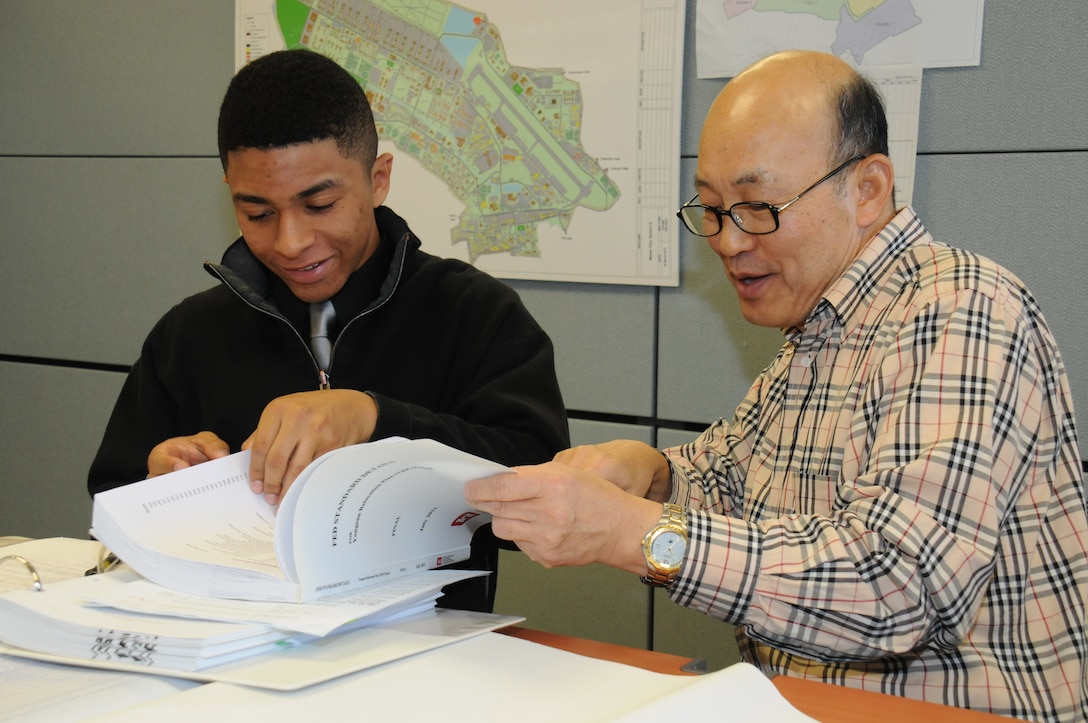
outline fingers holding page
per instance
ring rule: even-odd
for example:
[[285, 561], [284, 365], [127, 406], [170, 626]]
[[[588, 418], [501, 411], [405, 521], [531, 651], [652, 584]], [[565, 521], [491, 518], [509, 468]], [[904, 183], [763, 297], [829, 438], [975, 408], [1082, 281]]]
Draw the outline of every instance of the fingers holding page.
[[377, 410], [373, 399], [367, 394], [351, 390], [322, 390], [286, 395], [271, 401], [262, 414], [257, 428], [242, 447], [251, 451], [251, 487], [255, 493], [264, 494], [269, 504], [276, 504], [297, 477], [313, 460], [331, 450], [369, 440], [376, 422]]
[[492, 529], [497, 536], [513, 541], [531, 558], [546, 567], [602, 562], [627, 569], [632, 563], [629, 547], [639, 552], [640, 546], [623, 544], [631, 538], [640, 540], [660, 513], [660, 506], [629, 494], [607, 481], [558, 462], [516, 468], [514, 472], [471, 481], [465, 487], [465, 499], [474, 507], [492, 515]]
[[186, 468], [201, 463], [226, 456], [231, 452], [227, 443], [210, 431], [203, 431], [196, 434], [172, 438], [164, 441], [154, 447], [148, 455], [148, 478]]
[[662, 454], [656, 449], [644, 443], [632, 440], [616, 440], [600, 444], [577, 446], [560, 452], [556, 455], [555, 460], [605, 479], [627, 492], [641, 497], [646, 495], [656, 480], [667, 478], [669, 473], [668, 465]]

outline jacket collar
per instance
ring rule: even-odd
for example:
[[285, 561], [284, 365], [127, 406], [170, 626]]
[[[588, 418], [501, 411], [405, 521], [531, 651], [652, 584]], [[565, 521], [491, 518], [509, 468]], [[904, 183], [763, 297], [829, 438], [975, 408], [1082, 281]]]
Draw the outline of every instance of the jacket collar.
[[[342, 315], [342, 328], [350, 319], [364, 314], [384, 304], [393, 294], [400, 282], [409, 256], [420, 248], [421, 242], [411, 231], [404, 220], [383, 205], [374, 211], [382, 243], [374, 261], [389, 259], [384, 275], [379, 274], [377, 278], [381, 279], [376, 295], [369, 302], [346, 288], [333, 297], [336, 306], [341, 293], [346, 297], [357, 296], [355, 303], [344, 302], [353, 307], [349, 315]], [[204, 262], [204, 269], [218, 279], [246, 303], [256, 309], [291, 321], [292, 314], [280, 309], [276, 302], [276, 294], [272, 284], [281, 284], [249, 249], [241, 236], [225, 252], [220, 263]], [[350, 277], [349, 285], [361, 274], [371, 275], [373, 271], [368, 269], [369, 263]], [[391, 254], [385, 251], [389, 242], [393, 244]]]

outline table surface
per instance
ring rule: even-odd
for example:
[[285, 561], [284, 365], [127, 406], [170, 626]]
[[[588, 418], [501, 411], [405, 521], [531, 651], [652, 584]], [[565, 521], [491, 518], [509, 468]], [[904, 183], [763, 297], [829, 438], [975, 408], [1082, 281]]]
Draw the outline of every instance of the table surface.
[[[984, 712], [974, 711], [803, 679], [775, 676], [771, 681], [779, 691], [796, 709], [824, 723], [901, 723], [1008, 723], [1011, 719]], [[690, 658], [514, 626], [498, 632], [594, 658], [619, 662], [655, 672], [681, 675], [688, 674], [682, 667], [691, 662]]]

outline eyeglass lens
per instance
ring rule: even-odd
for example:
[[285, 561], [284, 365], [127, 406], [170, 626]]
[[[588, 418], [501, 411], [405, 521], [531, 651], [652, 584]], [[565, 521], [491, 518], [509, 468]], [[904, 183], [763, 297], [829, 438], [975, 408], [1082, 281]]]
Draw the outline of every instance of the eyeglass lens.
[[688, 230], [698, 235], [710, 236], [716, 233], [715, 229], [719, 222], [716, 214], [709, 208], [705, 206], [697, 206], [685, 205], [679, 209], [681, 218]]
[[713, 236], [720, 232], [725, 215], [730, 215], [740, 228], [751, 233], [767, 233], [776, 229], [776, 220], [769, 206], [761, 203], [740, 203], [725, 211], [719, 211], [708, 206], [694, 205], [685, 206], [680, 209], [682, 220], [691, 232], [705, 236]]
[[776, 218], [770, 207], [764, 204], [751, 204], [743, 203], [734, 205], [730, 210], [732, 217], [742, 229], [750, 233], [759, 234], [770, 232], [776, 230], [777, 226]]

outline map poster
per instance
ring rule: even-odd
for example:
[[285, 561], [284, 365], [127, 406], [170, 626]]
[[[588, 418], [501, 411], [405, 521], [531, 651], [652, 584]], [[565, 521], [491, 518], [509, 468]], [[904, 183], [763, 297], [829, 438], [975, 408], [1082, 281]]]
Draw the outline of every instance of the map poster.
[[855, 66], [910, 65], [925, 67], [979, 66], [984, 0], [696, 0], [696, 52], [699, 78], [733, 77], [746, 66], [771, 53], [789, 49], [817, 50], [834, 54]]
[[403, 216], [431, 254], [462, 259], [499, 278], [670, 286], [678, 285], [680, 119], [685, 0], [478, 0], [471, 7], [438, 0], [236, 0], [236, 66], [281, 48], [305, 47], [329, 56], [354, 75], [368, 93], [384, 151], [394, 153], [391, 192], [385, 203]]

